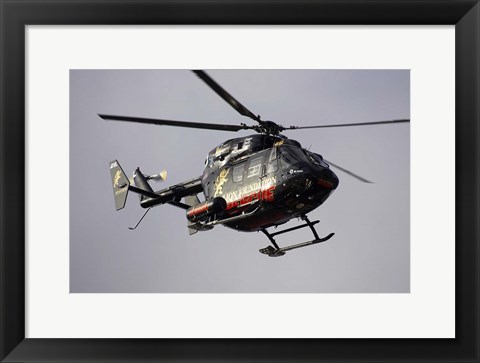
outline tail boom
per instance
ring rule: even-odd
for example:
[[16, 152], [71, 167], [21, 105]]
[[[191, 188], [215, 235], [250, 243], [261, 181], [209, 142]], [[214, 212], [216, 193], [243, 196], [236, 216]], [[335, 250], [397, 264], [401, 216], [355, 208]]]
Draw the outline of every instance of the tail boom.
[[164, 180], [167, 172], [163, 172], [156, 176], [149, 177], [142, 174], [138, 167], [135, 171], [133, 180], [129, 180], [117, 160], [110, 162], [110, 172], [116, 208], [117, 211], [124, 208], [129, 190], [141, 195], [140, 204], [143, 208], [148, 208], [167, 203], [187, 210], [191, 206], [181, 202], [181, 199], [188, 196], [197, 194], [203, 191], [200, 177], [183, 182], [155, 192], [148, 183], [148, 179]]

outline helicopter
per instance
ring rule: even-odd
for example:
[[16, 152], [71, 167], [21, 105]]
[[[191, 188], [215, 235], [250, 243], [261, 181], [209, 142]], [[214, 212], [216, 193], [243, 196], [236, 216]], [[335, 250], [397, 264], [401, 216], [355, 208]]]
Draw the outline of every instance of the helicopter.
[[[185, 210], [189, 235], [210, 230], [219, 225], [245, 232], [261, 231], [272, 244], [258, 251], [270, 257], [281, 257], [288, 251], [324, 242], [332, 238], [334, 232], [320, 238], [315, 228], [319, 221], [311, 221], [306, 215], [326, 202], [339, 185], [339, 178], [331, 168], [332, 166], [364, 183], [372, 182], [350, 171], [324, 159], [322, 155], [306, 149], [297, 141], [286, 137], [282, 132], [303, 129], [409, 123], [409, 119], [390, 120], [356, 123], [285, 127], [254, 114], [230, 94], [203, 70], [192, 70], [200, 79], [242, 116], [252, 119], [257, 124], [249, 125], [242, 123], [238, 125], [206, 123], [103, 114], [97, 114], [101, 119], [106, 120], [234, 132], [252, 130], [254, 134], [227, 140], [212, 149], [206, 156], [202, 175], [155, 192], [148, 181], [154, 180], [161, 181], [166, 179], [166, 171], [155, 175], [145, 175], [137, 167], [130, 180], [117, 160], [111, 161], [109, 165], [116, 210], [124, 209], [129, 190], [140, 195], [140, 206], [147, 209], [133, 230], [138, 226], [150, 209], [158, 205], [169, 204]], [[282, 247], [275, 241], [275, 236], [296, 230], [309, 227], [313, 235], [312, 240]], [[267, 231], [297, 218], [305, 223], [275, 232]], [[202, 200], [198, 197], [203, 194]]]

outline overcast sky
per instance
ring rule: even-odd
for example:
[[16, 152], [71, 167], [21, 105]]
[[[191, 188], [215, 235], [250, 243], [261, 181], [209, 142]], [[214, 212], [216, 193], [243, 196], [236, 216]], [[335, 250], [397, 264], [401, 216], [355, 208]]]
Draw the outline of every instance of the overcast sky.
[[[115, 212], [108, 163], [117, 158], [129, 177], [137, 166], [147, 175], [167, 169], [167, 182], [151, 183], [155, 190], [201, 175], [206, 153], [227, 139], [249, 135], [248, 130], [236, 133], [139, 124], [100, 120], [98, 113], [229, 124], [254, 123], [235, 111], [189, 70], [70, 70], [70, 292], [106, 292], [325, 292], [410, 292], [410, 124], [295, 130], [285, 134], [328, 159], [374, 182], [370, 184], [363, 183], [335, 169], [340, 181], [339, 187], [324, 204], [309, 214], [311, 220], [321, 219], [317, 229], [321, 237], [335, 231], [335, 237], [324, 243], [292, 251], [279, 258], [272, 258], [257, 252], [270, 243], [262, 233], [245, 233], [219, 226], [210, 231], [188, 235], [185, 211], [168, 205], [153, 208], [135, 231], [130, 231], [144, 213], [135, 194], [130, 193], [125, 209]], [[285, 126], [359, 122], [410, 118], [410, 74], [408, 70], [206, 70], [212, 77], [251, 111]], [[277, 237], [280, 246], [311, 240], [311, 231], [304, 229]], [[298, 223], [295, 219], [283, 228], [291, 227]]]

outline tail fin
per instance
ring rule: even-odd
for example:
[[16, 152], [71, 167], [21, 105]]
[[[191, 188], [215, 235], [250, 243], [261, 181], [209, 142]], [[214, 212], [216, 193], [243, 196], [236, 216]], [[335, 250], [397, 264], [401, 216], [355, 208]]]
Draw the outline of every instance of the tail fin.
[[193, 194], [195, 195], [187, 195], [184, 200], [187, 205], [191, 206], [191, 207], [196, 205], [200, 203], [200, 201], [197, 195], [198, 194]]
[[117, 160], [113, 160], [115, 161], [110, 162], [110, 171], [116, 209], [117, 211], [124, 208], [128, 193], [130, 183], [126, 175]]
[[[149, 184], [147, 180], [147, 177], [144, 176], [138, 167], [137, 167], [133, 174], [133, 180], [135, 184], [135, 186], [146, 191], [154, 193], [153, 192], [153, 190]], [[144, 196], [146, 195], [140, 195], [140, 199], [141, 201], [148, 197]]]
[[[194, 195], [190, 195], [186, 196], [184, 200], [185, 204], [186, 204], [192, 207], [200, 203], [200, 201], [197, 195], [195, 193]], [[198, 230], [199, 229], [195, 228], [195, 223], [193, 223], [187, 220], [187, 226], [189, 234], [190, 235], [192, 235], [198, 232]]]

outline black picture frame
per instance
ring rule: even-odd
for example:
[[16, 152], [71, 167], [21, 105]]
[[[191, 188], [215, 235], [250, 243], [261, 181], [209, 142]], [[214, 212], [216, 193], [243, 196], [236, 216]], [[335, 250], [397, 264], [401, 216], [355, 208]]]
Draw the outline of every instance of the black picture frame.
[[[108, 1], [70, 0], [38, 1], [0, 0], [1, 24], [1, 63], [0, 134], [1, 140], [0, 171], [1, 274], [0, 317], [0, 359], [4, 362], [142, 361], [202, 362], [214, 361], [235, 362], [318, 361], [407, 362], [480, 362], [478, 310], [479, 284], [478, 214], [479, 200], [479, 150], [480, 6], [477, 0], [374, 0], [310, 1], [305, 0], [261, 1], [201, 0], [197, 1], [115, 0]], [[456, 72], [456, 329], [456, 339], [151, 339], [25, 339], [25, 70], [25, 26], [33, 24], [284, 24], [455, 24]]]

